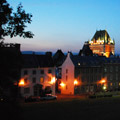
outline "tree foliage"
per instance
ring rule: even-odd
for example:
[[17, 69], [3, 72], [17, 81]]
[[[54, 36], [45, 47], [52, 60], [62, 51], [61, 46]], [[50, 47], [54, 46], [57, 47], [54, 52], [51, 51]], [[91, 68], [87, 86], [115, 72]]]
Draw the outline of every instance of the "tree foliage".
[[26, 24], [30, 24], [32, 22], [31, 17], [32, 19], [32, 15], [28, 13], [27, 14], [23, 8], [22, 4], [19, 4], [17, 8], [17, 11], [15, 12], [13, 12], [13, 10], [10, 6], [8, 2], [5, 0], [0, 0], [0, 40], [3, 40], [5, 36], [10, 36], [11, 38], [14, 37], [19, 36], [25, 38], [33, 38], [34, 34], [30, 31], [25, 31], [26, 26], [27, 28]]

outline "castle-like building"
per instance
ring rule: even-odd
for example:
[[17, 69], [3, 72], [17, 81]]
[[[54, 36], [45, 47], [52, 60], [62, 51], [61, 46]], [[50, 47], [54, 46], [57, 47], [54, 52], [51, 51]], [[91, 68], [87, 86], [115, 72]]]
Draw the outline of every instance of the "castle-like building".
[[115, 50], [115, 44], [114, 40], [111, 39], [107, 31], [105, 30], [99, 30], [101, 31], [96, 31], [96, 33], [95, 34], [91, 40], [90, 42], [89, 40], [89, 46], [90, 48], [93, 52], [93, 54], [98, 54], [99, 56], [103, 56], [110, 57], [110, 55], [114, 55], [115, 51], [114, 48]]

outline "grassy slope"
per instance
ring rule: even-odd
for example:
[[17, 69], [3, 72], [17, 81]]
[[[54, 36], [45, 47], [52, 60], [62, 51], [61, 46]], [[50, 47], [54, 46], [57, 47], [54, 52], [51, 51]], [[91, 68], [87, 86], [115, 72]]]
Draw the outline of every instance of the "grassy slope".
[[76, 100], [60, 101], [51, 102], [35, 103], [29, 103], [25, 104], [22, 106], [24, 119], [29, 120], [39, 120], [37, 119], [45, 120], [49, 119], [54, 120], [62, 120], [60, 119], [67, 120], [73, 120], [77, 119], [86, 120], [111, 120], [120, 119], [120, 98], [104, 98], [100, 99], [84, 100], [82, 100], [76, 99]]

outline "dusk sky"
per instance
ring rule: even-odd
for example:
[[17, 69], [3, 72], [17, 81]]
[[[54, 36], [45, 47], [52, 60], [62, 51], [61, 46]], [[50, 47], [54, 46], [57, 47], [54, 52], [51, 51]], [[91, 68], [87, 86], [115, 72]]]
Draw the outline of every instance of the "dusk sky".
[[106, 29], [108, 32], [112, 40], [114, 37], [115, 43], [115, 51], [120, 54], [120, 0], [7, 0], [13, 8], [15, 10], [19, 3], [22, 3], [23, 7], [27, 13], [31, 13], [33, 15], [31, 24], [29, 24], [26, 30], [32, 31], [35, 35], [33, 39], [26, 39], [17, 37], [12, 39], [8, 37], [6, 37], [6, 42], [20, 43], [21, 45], [21, 50], [24, 51], [50, 51], [55, 52], [59, 49], [62, 49], [63, 52], [71, 51], [74, 52], [79, 52], [80, 49], [82, 49], [84, 42], [88, 40], [91, 40], [97, 29], [98, 30], [102, 30]]

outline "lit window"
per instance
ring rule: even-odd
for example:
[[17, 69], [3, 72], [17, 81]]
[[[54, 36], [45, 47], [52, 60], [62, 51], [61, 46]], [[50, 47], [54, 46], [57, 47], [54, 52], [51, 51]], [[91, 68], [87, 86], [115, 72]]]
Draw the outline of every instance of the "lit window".
[[40, 77], [40, 83], [43, 83], [44, 81], [44, 77]]
[[107, 72], [107, 68], [105, 66], [104, 71], [105, 72]]
[[50, 82], [51, 81], [51, 77], [48, 77], [48, 81]]

